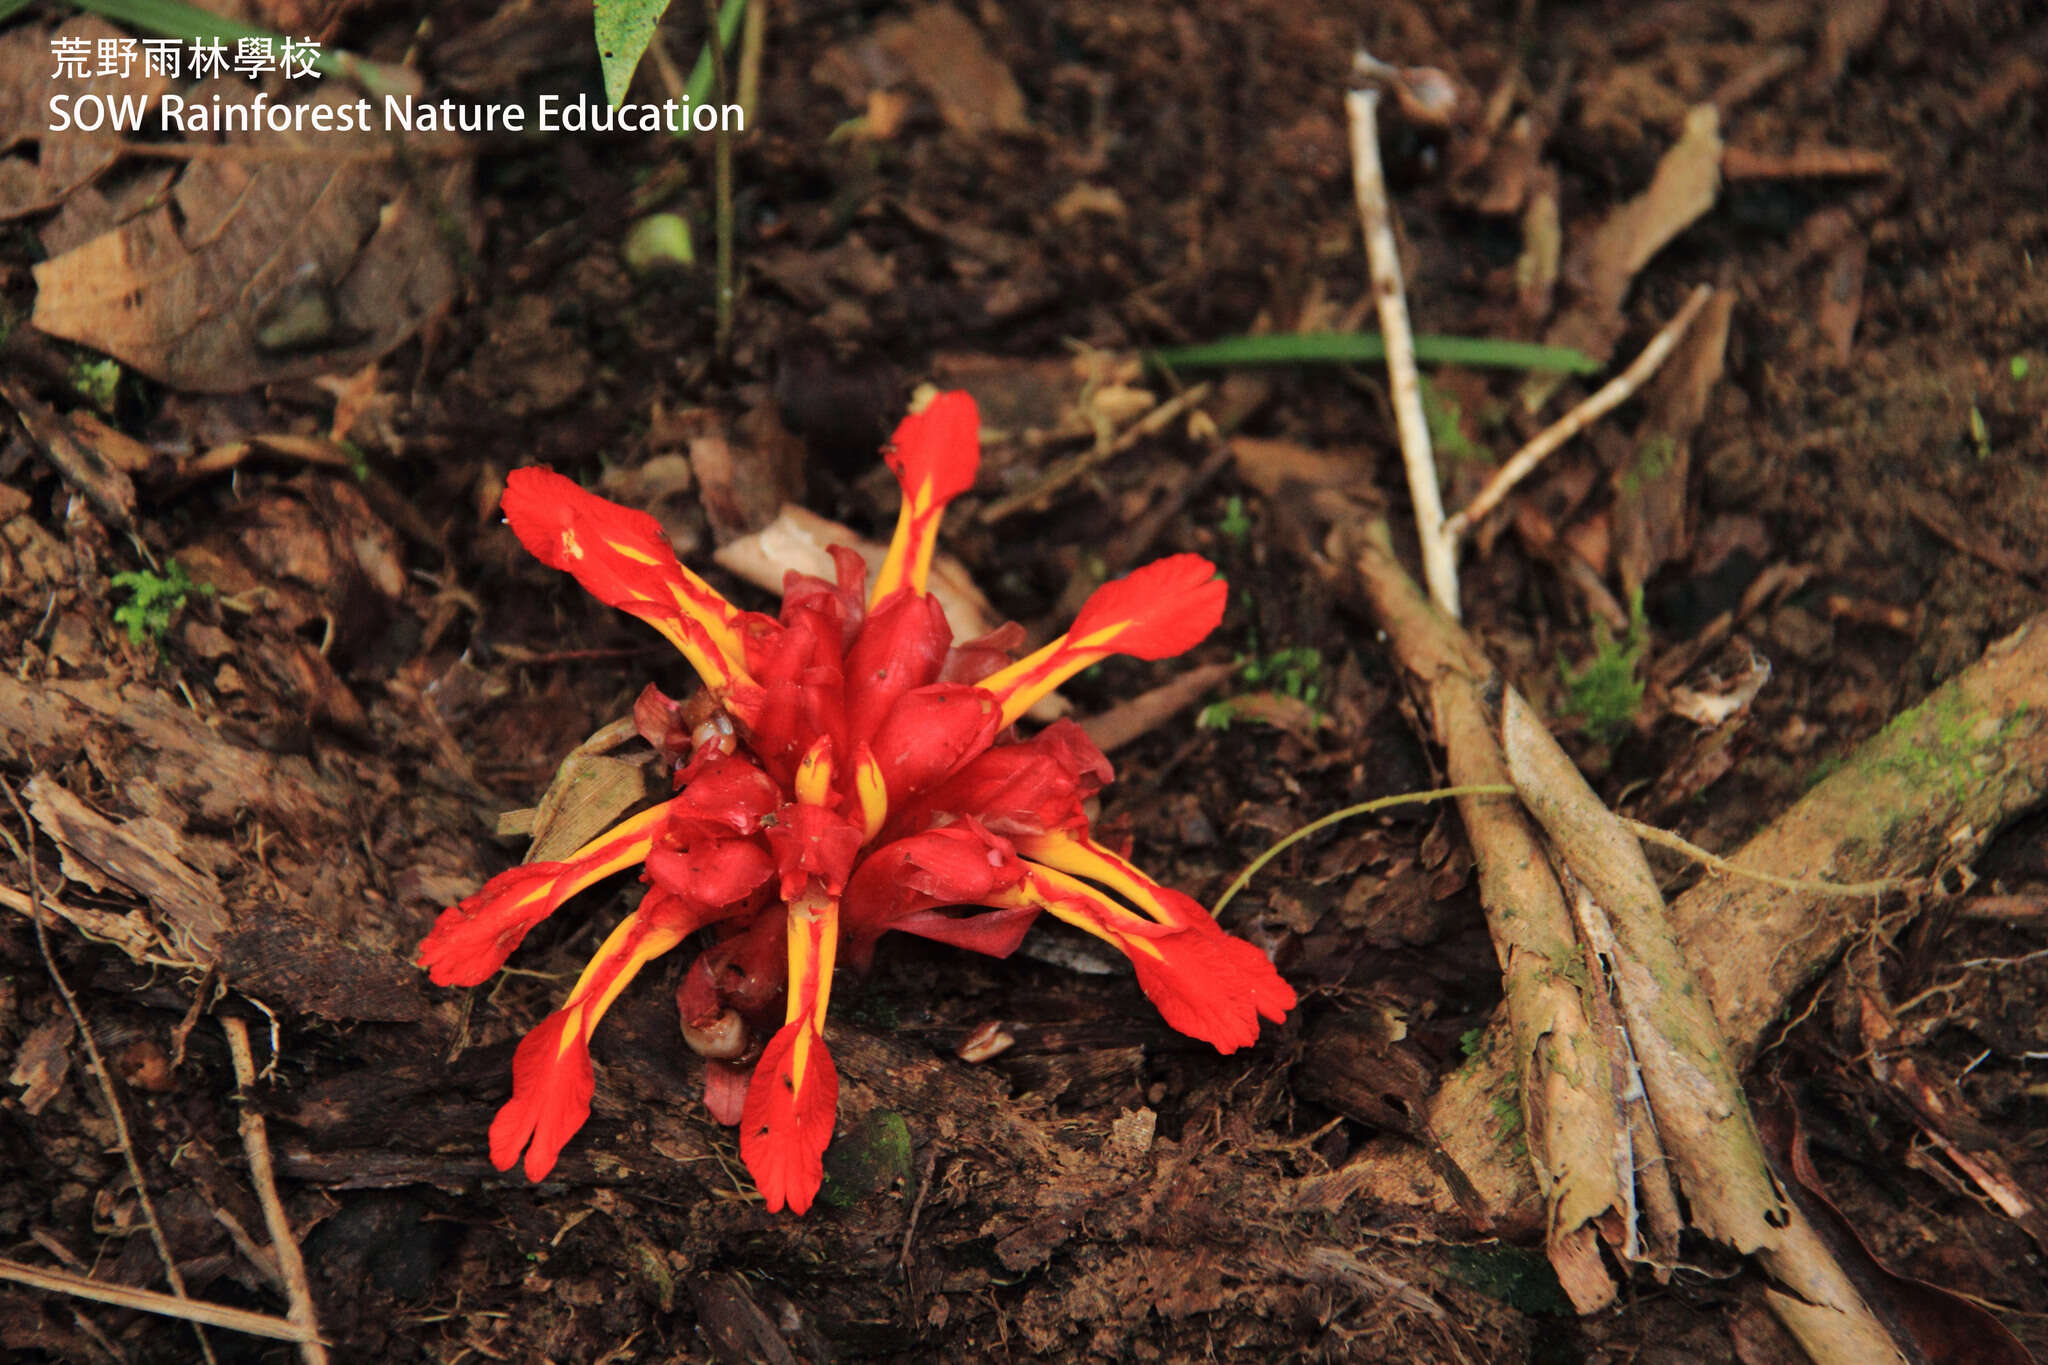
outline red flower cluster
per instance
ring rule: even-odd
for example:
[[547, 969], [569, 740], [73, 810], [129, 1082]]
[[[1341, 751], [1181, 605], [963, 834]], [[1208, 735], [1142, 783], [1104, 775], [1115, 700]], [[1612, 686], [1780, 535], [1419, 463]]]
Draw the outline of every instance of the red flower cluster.
[[1159, 885], [1091, 837], [1083, 803], [1111, 778], [1110, 764], [1076, 724], [1061, 720], [1022, 740], [1011, 728], [1032, 704], [1079, 670], [1115, 652], [1153, 660], [1187, 651], [1219, 623], [1227, 589], [1204, 558], [1177, 554], [1097, 590], [1066, 635], [1015, 663], [1016, 626], [958, 646], [926, 584], [943, 507], [971, 486], [979, 467], [978, 414], [968, 395], [948, 392], [902, 423], [886, 456], [905, 493], [893, 542], [871, 588], [859, 556], [835, 546], [836, 582], [790, 573], [779, 619], [738, 610], [679, 562], [653, 518], [602, 500], [544, 468], [512, 473], [502, 507], [521, 543], [605, 602], [646, 620], [681, 649], [706, 685], [694, 709], [648, 691], [636, 711], [643, 731], [675, 761], [673, 798], [624, 822], [563, 860], [515, 867], [440, 916], [418, 956], [438, 985], [476, 985], [498, 970], [528, 931], [577, 891], [638, 863], [649, 891], [598, 950], [563, 1006], [524, 1038], [513, 1060], [514, 1093], [490, 1128], [492, 1162], [542, 1179], [587, 1116], [595, 1082], [587, 1042], [602, 1014], [642, 966], [703, 928], [715, 935], [677, 989], [686, 1040], [707, 1059], [706, 1104], [720, 1121], [740, 1123], [740, 1151], [770, 1209], [809, 1209], [834, 1125], [838, 1083], [823, 1032], [839, 952], [864, 966], [882, 933], [898, 930], [1003, 957], [1040, 913], [1049, 912], [1120, 949], [1168, 1024], [1227, 1053], [1257, 1040], [1260, 1017], [1281, 1021], [1296, 997], [1257, 948], [1225, 934], [1192, 898]]

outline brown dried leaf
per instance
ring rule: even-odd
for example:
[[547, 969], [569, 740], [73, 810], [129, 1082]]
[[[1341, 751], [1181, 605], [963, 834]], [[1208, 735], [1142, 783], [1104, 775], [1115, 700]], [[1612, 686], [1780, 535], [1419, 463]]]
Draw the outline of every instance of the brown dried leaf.
[[1701, 104], [1688, 111], [1683, 134], [1660, 161], [1649, 186], [1641, 194], [1612, 211], [1570, 256], [1565, 274], [1580, 285], [1580, 293], [1571, 308], [1557, 320], [1544, 339], [1550, 344], [1575, 346], [1599, 360], [1610, 355], [1625, 326], [1621, 308], [1635, 276], [1665, 245], [1712, 207], [1718, 194], [1722, 149], [1718, 112], [1712, 104]]
[[122, 466], [136, 443], [82, 413], [60, 414], [31, 396], [24, 384], [14, 380], [0, 380], [0, 396], [13, 408], [38, 450], [66, 481], [79, 490], [101, 515], [120, 530], [132, 527], [136, 501], [135, 485]]
[[1995, 1317], [1970, 1301], [1930, 1283], [1894, 1272], [1874, 1255], [1858, 1229], [1832, 1200], [1811, 1158], [1797, 1109], [1781, 1086], [1777, 1104], [1758, 1107], [1759, 1130], [1772, 1152], [1793, 1176], [1805, 1214], [1822, 1230], [1836, 1257], [1851, 1266], [1856, 1276], [1882, 1292], [1871, 1297], [1885, 1305], [1925, 1360], [1940, 1365], [2033, 1365], [2034, 1357]]
[[0, 221], [48, 210], [113, 165], [119, 154], [106, 134], [50, 133], [50, 101], [59, 96], [75, 99], [88, 93], [106, 99], [137, 97], [153, 100], [171, 87], [164, 77], [97, 75], [84, 79], [53, 76], [52, 42], [59, 38], [86, 41], [89, 45], [123, 36], [119, 30], [95, 17], [81, 15], [53, 30], [34, 24], [18, 27], [0, 36], [0, 152], [34, 144], [36, 153], [0, 159]]
[[964, 16], [946, 4], [921, 7], [905, 19], [884, 26], [874, 34], [874, 43], [908, 70], [914, 80], [931, 95], [948, 127], [971, 136], [987, 132], [1012, 133], [1027, 130], [1024, 95], [1006, 66], [994, 54], [978, 29]]
[[[169, 204], [127, 221], [34, 268], [39, 291], [32, 321], [41, 331], [105, 351], [158, 380], [180, 388], [218, 392], [359, 367], [401, 343], [454, 296], [458, 283], [454, 253], [439, 223], [471, 224], [467, 160], [432, 161], [412, 178], [388, 157], [388, 147], [379, 134], [267, 132], [229, 136], [229, 146], [260, 143], [263, 159], [196, 158], [179, 178]], [[214, 82], [191, 91], [193, 104], [250, 100], [254, 93], [240, 82]], [[347, 104], [348, 92], [322, 89], [302, 104]]]
[[22, 1041], [7, 1079], [9, 1084], [24, 1087], [18, 1103], [30, 1116], [37, 1115], [59, 1092], [71, 1066], [71, 1044], [76, 1031], [73, 1021], [65, 1014], [40, 1024]]
[[1678, 351], [1654, 378], [1649, 393], [1650, 414], [1640, 430], [1629, 464], [1617, 472], [1613, 524], [1617, 560], [1625, 591], [1635, 594], [1661, 566], [1686, 556], [1691, 544], [1691, 516], [1687, 499], [1692, 437], [1705, 415], [1711, 392], [1722, 376], [1734, 302], [1733, 290], [1718, 290], [1681, 342]]

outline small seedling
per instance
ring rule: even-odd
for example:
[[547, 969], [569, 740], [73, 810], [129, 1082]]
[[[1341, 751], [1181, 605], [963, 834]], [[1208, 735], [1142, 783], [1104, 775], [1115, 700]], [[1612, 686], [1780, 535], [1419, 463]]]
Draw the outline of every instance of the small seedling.
[[[1323, 693], [1321, 680], [1322, 658], [1318, 650], [1308, 645], [1282, 648], [1269, 654], [1238, 655], [1236, 662], [1244, 683], [1280, 693], [1320, 712], [1318, 704]], [[1234, 702], [1227, 699], [1207, 706], [1197, 715], [1197, 728], [1227, 730], [1239, 714]]]
[[1573, 670], [1561, 655], [1557, 663], [1566, 691], [1565, 713], [1579, 717], [1588, 736], [1602, 744], [1611, 744], [1626, 734], [1647, 687], [1638, 672], [1649, 642], [1640, 589], [1631, 596], [1629, 627], [1618, 642], [1603, 623], [1595, 622], [1595, 655], [1582, 669]]
[[101, 413], [111, 415], [114, 410], [118, 386], [122, 376], [122, 368], [116, 360], [104, 359], [96, 361], [81, 361], [74, 365], [71, 375], [72, 387]]
[[164, 575], [145, 570], [117, 573], [110, 580], [111, 587], [129, 593], [129, 601], [113, 610], [115, 623], [125, 626], [132, 644], [140, 645], [147, 639], [162, 649], [162, 639], [178, 612], [184, 608], [190, 595], [211, 596], [215, 590], [211, 585], [194, 582], [176, 561], [170, 561]]
[[1218, 532], [1232, 542], [1241, 545], [1247, 542], [1253, 528], [1242, 498], [1232, 494], [1226, 501], [1224, 514], [1217, 524]]

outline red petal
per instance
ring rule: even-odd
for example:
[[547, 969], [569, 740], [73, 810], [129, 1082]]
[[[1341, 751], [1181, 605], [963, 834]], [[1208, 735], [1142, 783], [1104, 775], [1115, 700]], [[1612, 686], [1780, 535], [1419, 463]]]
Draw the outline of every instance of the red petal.
[[491, 1160], [498, 1170], [510, 1169], [525, 1148], [525, 1174], [536, 1182], [547, 1176], [565, 1145], [587, 1119], [594, 1087], [594, 1074], [586, 1042], [576, 1024], [581, 1012], [568, 1008], [553, 1014], [526, 1035], [516, 1051], [513, 1064], [514, 1088], [512, 1098], [502, 1107], [490, 1127], [489, 1141]]
[[566, 861], [524, 864], [501, 873], [474, 894], [442, 912], [419, 950], [418, 960], [438, 985], [476, 985], [499, 969], [529, 931], [574, 894], [604, 877], [643, 860], [654, 845], [656, 834], [674, 807], [673, 802], [644, 811], [592, 840]]
[[1182, 554], [1158, 560], [1096, 590], [1085, 603], [1066, 637], [1073, 648], [1101, 648], [1151, 661], [1183, 653], [1205, 638], [1221, 622], [1228, 590], [1211, 563], [1198, 555]]
[[972, 396], [962, 391], [948, 391], [935, 396], [921, 412], [906, 417], [897, 427], [884, 457], [907, 495], [911, 497], [922, 483], [930, 482], [929, 500], [940, 505], [973, 487], [980, 461], [978, 409]]
[[1024, 906], [955, 916], [938, 909], [921, 911], [898, 919], [891, 925], [893, 929], [998, 958], [1004, 958], [1013, 953], [1041, 912], [1037, 906]]
[[686, 904], [706, 908], [726, 907], [744, 898], [768, 880], [775, 870], [775, 862], [768, 850], [752, 839], [724, 839], [702, 842], [679, 850], [657, 849], [647, 857], [648, 880]]
[[785, 807], [777, 822], [766, 831], [780, 875], [780, 891], [785, 902], [796, 898], [814, 876], [832, 897], [840, 896], [864, 840], [862, 827], [821, 805], [796, 805]]
[[1114, 945], [1132, 961], [1141, 986], [1170, 1026], [1228, 1053], [1257, 1041], [1261, 1015], [1278, 1021], [1295, 1002], [1294, 994], [1258, 949], [1223, 932], [1199, 907], [1180, 929], [1140, 917], [1073, 876], [1026, 862], [1027, 880], [1008, 900], [1027, 899]]
[[585, 589], [609, 605], [647, 620], [684, 651], [709, 686], [720, 692], [745, 678], [744, 649], [735, 625], [741, 613], [701, 579], [681, 566], [655, 518], [597, 497], [552, 470], [532, 466], [511, 472], [501, 504], [509, 524], [524, 546], [546, 565], [571, 574]]
[[1257, 947], [1212, 927], [1208, 931], [1195, 927], [1149, 940], [1162, 956], [1156, 958], [1141, 950], [1128, 951], [1142, 989], [1171, 1027], [1228, 1053], [1258, 1041], [1260, 1015], [1279, 1023], [1296, 1002], [1296, 996]]
[[847, 653], [843, 666], [849, 739], [856, 742], [870, 740], [889, 711], [904, 694], [937, 681], [951, 644], [951, 631], [938, 600], [925, 594], [895, 593], [878, 605]]
[[[771, 1213], [787, 1207], [796, 1214], [804, 1214], [812, 1204], [823, 1179], [822, 1154], [830, 1141], [836, 1116], [838, 1078], [828, 1051], [806, 1018], [784, 1026], [769, 1043], [753, 1073], [741, 1120], [740, 1152]], [[801, 1078], [794, 1073], [799, 1053], [804, 1059]]]
[[955, 684], [934, 684], [901, 696], [877, 730], [870, 745], [887, 787], [890, 807], [896, 807], [941, 780], [991, 744], [1001, 716], [996, 699], [983, 689]]
[[1085, 835], [1087, 822], [1082, 803], [1101, 789], [1113, 775], [1109, 762], [1075, 722], [1062, 718], [1026, 741], [992, 746], [903, 812], [898, 829], [911, 829], [944, 817], [974, 816], [993, 832], [1011, 838], [1042, 833], [1054, 829], [1070, 829]]
[[708, 1059], [705, 1064], [705, 1084], [704, 1099], [707, 1110], [717, 1123], [736, 1127], [742, 1120], [750, 1075], [750, 1068]]

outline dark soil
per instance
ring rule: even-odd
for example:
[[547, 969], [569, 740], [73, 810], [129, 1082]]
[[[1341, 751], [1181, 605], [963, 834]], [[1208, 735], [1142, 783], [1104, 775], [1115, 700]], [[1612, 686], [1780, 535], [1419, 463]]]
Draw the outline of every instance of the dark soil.
[[[538, 929], [494, 985], [431, 988], [410, 958], [436, 912], [524, 854], [495, 817], [538, 801], [563, 757], [653, 681], [682, 694], [687, 670], [658, 640], [525, 556], [494, 514], [505, 471], [536, 461], [661, 512], [687, 560], [748, 607], [774, 601], [709, 558], [786, 498], [885, 538], [896, 496], [873, 451], [918, 382], [967, 383], [997, 428], [1052, 427], [1081, 396], [1071, 358], [1344, 320], [1370, 328], [1341, 99], [1353, 48], [1453, 74], [1478, 106], [1505, 85], [1537, 117], [1567, 240], [1644, 187], [1691, 106], [1790, 54], [1722, 110], [1727, 144], [1770, 158], [1821, 145], [1877, 154], [1882, 174], [1740, 178], [1635, 280], [1616, 357], [1626, 360], [1700, 281], [1735, 293], [1726, 359], [1679, 466], [1687, 533], [1661, 542], [1643, 593], [1648, 678], [1773, 569], [1783, 582], [1736, 625], [1772, 675], [1744, 716], [1708, 743], [1659, 688], [1608, 737], [1574, 714], [1559, 664], [1594, 658], [1628, 596], [1610, 541], [1649, 429], [1636, 402], [1548, 463], [1464, 566], [1465, 619], [1614, 805], [1720, 850], [1770, 821], [1833, 763], [2048, 602], [2048, 17], [2026, 3], [1395, 5], [1062, 3], [962, 7], [1022, 94], [1027, 128], [982, 132], [863, 45], [913, 12], [895, 6], [773, 5], [753, 126], [733, 147], [740, 292], [729, 358], [715, 354], [712, 139], [569, 135], [488, 140], [475, 158], [479, 240], [460, 301], [383, 361], [352, 437], [367, 477], [258, 452], [230, 474], [141, 478], [133, 538], [63, 480], [14, 421], [0, 438], [3, 773], [26, 807], [55, 788], [206, 875], [219, 921], [152, 964], [53, 921], [48, 940], [113, 1075], [158, 1216], [193, 1296], [283, 1315], [286, 1301], [227, 1228], [264, 1244], [218, 1012], [251, 1019], [282, 1190], [340, 1361], [1312, 1360], [1795, 1361], [1752, 1276], [1703, 1246], [1667, 1275], [1637, 1271], [1614, 1310], [1572, 1317], [1540, 1252], [1345, 1192], [1335, 1177], [1369, 1138], [1414, 1135], [1424, 1096], [1499, 1000], [1498, 976], [1456, 816], [1422, 806], [1346, 826], [1280, 858], [1224, 916], [1274, 955], [1304, 1003], [1254, 1050], [1225, 1058], [1166, 1029], [1130, 979], [1027, 953], [997, 962], [897, 937], [835, 998], [834, 1049], [845, 1088], [825, 1199], [804, 1219], [764, 1212], [676, 1031], [680, 954], [644, 974], [599, 1030], [596, 1112], [544, 1185], [490, 1169], [483, 1134], [509, 1088], [509, 1054], [633, 897], [623, 878]], [[1197, 664], [1299, 651], [1290, 726], [1173, 718], [1121, 752], [1099, 823], [1162, 879], [1208, 901], [1273, 839], [1342, 805], [1438, 784], [1436, 762], [1372, 624], [1308, 565], [1322, 529], [1310, 511], [1203, 468], [1212, 445], [1180, 421], [1014, 516], [981, 515], [1089, 440], [999, 441], [943, 538], [1005, 616], [1055, 630], [1075, 576], [1182, 548], [1214, 558], [1234, 585], [1225, 626], [1188, 661], [1101, 667], [1066, 689], [1091, 714]], [[1956, 1081], [1971, 1135], [2037, 1202], [2047, 1187], [2048, 821], [2008, 829], [1961, 890], [1876, 926], [1867, 954], [1922, 1066]], [[2045, 1250], [1950, 1163], [1870, 1068], [1838, 975], [1822, 985], [1752, 1074], [1753, 1094], [1792, 1097], [1831, 1193], [1881, 1261], [1985, 1304], [2034, 1350], [2048, 1344]], [[161, 1290], [163, 1273], [94, 1078], [23, 912], [0, 917], [0, 1255]], [[1389, 110], [1383, 138], [1419, 330], [1540, 339], [1516, 292], [1521, 223], [1474, 207], [1473, 128], [1428, 129]], [[587, 8], [335, 6], [329, 39], [489, 103], [595, 87]], [[1230, 384], [1209, 407], [1241, 433], [1344, 454], [1400, 523], [1407, 501], [1381, 372], [1301, 367]], [[128, 379], [113, 424], [176, 459], [250, 434], [328, 432], [333, 391], [301, 382], [220, 398]], [[194, 1334], [161, 1318], [0, 1286], [0, 1351], [27, 1360], [193, 1361]], [[1524, 415], [1519, 373], [1436, 374], [1476, 466], [1446, 454], [1448, 501], [1586, 390]], [[7, 887], [48, 894], [117, 918], [145, 903], [5, 808]], [[113, 622], [110, 575], [145, 567], [141, 547], [208, 582], [155, 646]], [[698, 268], [636, 277], [620, 258], [629, 223], [658, 208], [696, 225]], [[21, 325], [0, 364], [60, 409], [73, 352]], [[1362, 1038], [1385, 1060], [1370, 1104], [1323, 1073]], [[0, 244], [8, 317], [33, 303], [29, 233]], [[294, 1347], [210, 1331], [220, 1360], [288, 1360]], [[989, 1020], [1017, 1043], [979, 1066], [953, 1050]], [[665, 40], [686, 69], [703, 16], [678, 5]], [[1185, 501], [1145, 547], [1117, 539], [1173, 498]]]

